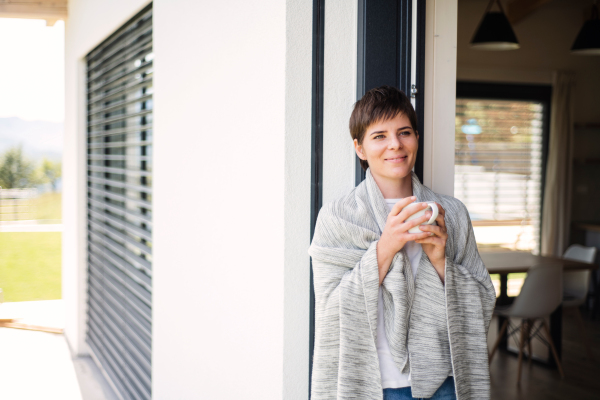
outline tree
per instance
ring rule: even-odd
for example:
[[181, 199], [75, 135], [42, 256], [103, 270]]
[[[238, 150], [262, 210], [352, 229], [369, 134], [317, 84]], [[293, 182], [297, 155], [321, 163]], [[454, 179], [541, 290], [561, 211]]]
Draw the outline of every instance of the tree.
[[16, 146], [6, 151], [0, 158], [0, 186], [5, 189], [14, 188], [21, 188], [30, 187], [36, 184], [33, 164], [23, 156], [22, 150], [20, 146]]
[[41, 181], [45, 183], [50, 183], [52, 187], [52, 191], [56, 191], [56, 185], [58, 180], [62, 174], [62, 167], [61, 162], [54, 162], [44, 157], [40, 166], [39, 173]]

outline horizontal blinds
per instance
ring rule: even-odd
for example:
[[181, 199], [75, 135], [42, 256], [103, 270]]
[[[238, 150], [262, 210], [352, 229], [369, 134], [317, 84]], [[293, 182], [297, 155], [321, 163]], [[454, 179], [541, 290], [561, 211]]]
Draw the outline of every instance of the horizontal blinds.
[[[487, 242], [493, 246], [494, 236], [498, 238], [496, 244], [506, 247], [511, 242], [514, 249], [535, 250], [539, 241], [539, 224], [541, 208], [542, 184], [542, 135], [544, 108], [542, 103], [529, 101], [487, 100], [458, 98], [456, 104], [455, 163], [455, 195], [466, 205], [475, 226], [505, 226], [485, 233]], [[514, 230], [513, 238], [509, 237]], [[509, 226], [517, 227], [512, 230]]]
[[148, 7], [87, 55], [87, 193], [88, 307], [87, 340], [99, 362], [124, 399], [151, 399], [152, 289], [152, 129], [153, 92], [152, 9]]

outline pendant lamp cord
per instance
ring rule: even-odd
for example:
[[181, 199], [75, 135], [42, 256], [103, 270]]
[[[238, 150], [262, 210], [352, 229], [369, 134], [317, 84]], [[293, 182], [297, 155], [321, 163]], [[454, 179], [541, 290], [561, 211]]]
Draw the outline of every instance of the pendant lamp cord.
[[489, 2], [485, 12], [484, 15], [488, 13], [491, 9], [495, 3], [497, 3], [499, 7], [502, 14], [506, 15], [506, 13], [505, 13], [502, 5], [500, 0], [490, 0], [490, 2]]

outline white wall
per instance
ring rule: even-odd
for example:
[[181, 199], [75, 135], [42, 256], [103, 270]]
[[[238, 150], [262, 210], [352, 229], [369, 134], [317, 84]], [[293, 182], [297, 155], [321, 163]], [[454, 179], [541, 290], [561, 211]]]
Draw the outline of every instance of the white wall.
[[424, 172], [423, 183], [436, 192], [449, 195], [454, 195], [454, 148], [455, 134], [454, 130], [456, 86], [457, 0], [427, 0], [426, 9], [425, 87], [424, 146]]
[[[308, 395], [309, 260], [310, 186], [312, 3], [300, 0], [247, 2], [243, 1], [202, 3], [182, 0], [158, 0], [154, 2], [154, 66], [153, 257], [153, 399], [195, 398], [305, 399]], [[66, 36], [66, 122], [64, 172], [63, 296], [67, 304], [66, 335], [73, 350], [80, 354], [90, 350], [84, 344], [86, 302], [85, 120], [85, 55], [145, 6], [148, 1], [79, 0], [70, 2]]]
[[305, 33], [312, 31], [312, 1], [287, 0], [286, 19], [287, 27], [286, 41], [285, 154], [285, 194], [284, 221], [285, 237], [284, 250], [285, 260], [284, 283], [284, 342], [283, 365], [283, 400], [300, 399], [304, 400], [308, 398], [309, 367], [310, 263], [307, 251], [310, 244], [310, 201], [311, 153], [312, 36]]
[[284, 240], [284, 209], [285, 5], [274, 1], [252, 2], [214, 2], [156, 1], [154, 7], [155, 97], [154, 123], [155, 127], [153, 193], [153, 398], [158, 399], [189, 398], [278, 398], [282, 391]]
[[528, 17], [512, 26], [521, 45], [519, 50], [495, 52], [472, 50], [469, 43], [482, 17], [488, 2], [487, 0], [459, 0], [458, 5], [458, 79], [478, 81], [551, 84], [552, 72], [556, 70], [566, 70], [574, 72], [576, 77], [575, 97], [575, 122], [581, 124], [600, 123], [600, 114], [598, 104], [600, 104], [600, 56], [578, 56], [570, 54], [570, 49], [584, 22], [584, 10], [589, 10], [592, 2], [585, 0], [554, 0], [543, 5]]
[[310, 9], [299, 1], [262, 1], [200, 2], [158, 0], [154, 3], [155, 99], [153, 291], [153, 398], [158, 399], [198, 398], [215, 399], [279, 399], [284, 392], [287, 398], [305, 398], [308, 375], [308, 240], [310, 167], [310, 52], [312, 17]]
[[85, 55], [150, 2], [146, 0], [105, 0], [101, 2], [88, 0], [70, 0], [68, 4], [69, 14], [65, 27], [65, 128], [63, 150], [63, 190], [62, 203], [63, 213], [62, 258], [62, 295], [66, 306], [65, 335], [74, 354], [86, 354], [88, 350], [84, 342], [86, 310], [86, 209], [86, 175], [85, 152], [86, 134]]
[[356, 101], [357, 69], [357, 37], [358, 1], [336, 0], [327, 0], [325, 4], [324, 51], [323, 148], [323, 205], [345, 194], [355, 186], [355, 152], [349, 130], [349, 120], [353, 105]]

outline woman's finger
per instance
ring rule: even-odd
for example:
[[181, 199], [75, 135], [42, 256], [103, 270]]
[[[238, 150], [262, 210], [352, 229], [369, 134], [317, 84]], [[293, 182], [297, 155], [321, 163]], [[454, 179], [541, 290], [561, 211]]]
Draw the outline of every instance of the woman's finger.
[[440, 237], [447, 237], [447, 234], [443, 228], [443, 227], [438, 226], [434, 225], [424, 225], [420, 227], [421, 230], [429, 232], [434, 234]]
[[435, 204], [438, 206], [438, 216], [437, 216], [435, 221], [437, 222], [438, 226], [440, 226], [444, 229], [446, 228], [445, 219], [445, 209], [438, 203]]
[[415, 243], [422, 244], [433, 244], [432, 239], [430, 238], [425, 238], [423, 239], [415, 240]]
[[435, 246], [445, 247], [444, 240], [436, 236], [430, 236], [422, 239], [415, 240], [415, 243], [424, 244], [431, 244]]
[[389, 215], [396, 216], [400, 213], [403, 208], [412, 203], [416, 200], [416, 196], [411, 196], [402, 199], [393, 206], [391, 211]]
[[438, 208], [438, 215], [441, 214], [443, 216], [445, 216], [445, 210], [442, 206], [442, 205], [436, 202], [436, 204]]
[[425, 213], [423, 216], [416, 218], [413, 220], [407, 221], [402, 224], [400, 229], [405, 231], [408, 232], [408, 230], [412, 228], [420, 225], [427, 221], [428, 221], [431, 216], [430, 213]]
[[411, 204], [401, 211], [398, 215], [398, 216], [402, 221], [406, 221], [409, 217], [418, 212], [427, 208], [427, 203], [413, 203], [415, 204]]
[[438, 216], [435, 221], [436, 221], [438, 227], [439, 227], [444, 231], [446, 231], [446, 226], [444, 218], [439, 215]]
[[407, 233], [409, 232], [406, 233], [407, 237], [407, 241], [414, 241], [430, 237], [429, 232], [411, 233]]

